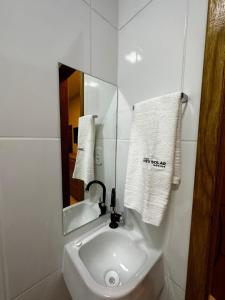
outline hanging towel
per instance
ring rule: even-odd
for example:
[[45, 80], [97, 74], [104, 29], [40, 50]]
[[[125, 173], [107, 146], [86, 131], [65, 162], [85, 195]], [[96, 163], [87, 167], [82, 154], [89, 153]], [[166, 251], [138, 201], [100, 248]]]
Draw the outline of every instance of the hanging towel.
[[74, 170], [73, 175], [72, 177], [78, 179], [83, 180], [85, 184], [95, 179], [94, 164], [94, 160], [95, 138], [95, 118], [91, 115], [85, 115], [87, 116], [80, 117], [79, 120], [78, 129], [79, 127], [78, 134], [78, 144], [76, 161]]
[[127, 171], [125, 187], [124, 204], [128, 208], [133, 209], [140, 213], [144, 222], [157, 226], [161, 224], [167, 205], [172, 183], [179, 184], [181, 175], [180, 169], [181, 167], [181, 117], [182, 111], [180, 97], [181, 99], [181, 93], [175, 93], [164, 96], [150, 99], [139, 103], [135, 105], [132, 125], [131, 130], [128, 159]]

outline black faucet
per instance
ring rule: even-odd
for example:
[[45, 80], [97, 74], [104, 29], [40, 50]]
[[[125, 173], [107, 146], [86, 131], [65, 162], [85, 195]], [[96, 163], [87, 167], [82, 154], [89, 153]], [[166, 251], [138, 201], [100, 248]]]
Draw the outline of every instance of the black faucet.
[[106, 208], [107, 210], [105, 202], [106, 196], [106, 188], [103, 182], [97, 180], [93, 180], [88, 183], [86, 187], [86, 191], [89, 191], [90, 187], [94, 184], [98, 184], [102, 187], [103, 191], [103, 197], [102, 202], [101, 200], [98, 204], [100, 209], [100, 216], [105, 215], [106, 213]]
[[120, 222], [121, 216], [121, 215], [115, 212], [116, 200], [116, 195], [115, 188], [113, 188], [111, 194], [111, 206], [110, 204], [111, 210], [111, 221], [109, 225], [110, 228], [114, 229], [118, 227], [118, 222]]

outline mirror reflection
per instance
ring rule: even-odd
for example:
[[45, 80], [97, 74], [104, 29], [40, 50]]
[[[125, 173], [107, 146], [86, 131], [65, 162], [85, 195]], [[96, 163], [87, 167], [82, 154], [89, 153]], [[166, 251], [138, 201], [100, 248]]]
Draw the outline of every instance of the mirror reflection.
[[116, 130], [117, 114], [117, 88], [113, 85], [65, 65], [59, 63], [59, 81], [61, 136], [62, 176], [63, 198], [63, 216], [64, 234], [65, 234], [85, 224], [98, 218], [106, 213], [112, 188], [115, 187]]

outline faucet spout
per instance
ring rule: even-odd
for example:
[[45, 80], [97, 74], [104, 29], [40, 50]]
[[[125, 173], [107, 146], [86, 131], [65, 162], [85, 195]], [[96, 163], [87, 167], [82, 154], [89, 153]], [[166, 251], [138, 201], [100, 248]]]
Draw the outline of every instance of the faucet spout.
[[99, 207], [101, 212], [100, 216], [106, 214], [106, 206], [105, 202], [106, 196], [106, 188], [103, 182], [102, 182], [98, 180], [92, 180], [94, 181], [90, 181], [87, 185], [85, 190], [88, 191], [89, 191], [90, 187], [94, 184], [97, 184], [101, 186], [102, 187], [103, 193], [102, 202], [99, 203]]

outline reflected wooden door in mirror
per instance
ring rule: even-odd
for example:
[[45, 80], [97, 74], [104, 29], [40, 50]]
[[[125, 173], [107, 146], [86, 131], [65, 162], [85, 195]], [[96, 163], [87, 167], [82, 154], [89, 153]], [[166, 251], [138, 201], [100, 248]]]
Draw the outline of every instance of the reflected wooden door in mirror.
[[83, 200], [84, 198], [84, 185], [82, 181], [78, 179], [72, 177], [75, 165], [77, 153], [77, 144], [73, 142], [78, 139], [72, 136], [76, 131], [72, 129], [78, 128], [78, 123], [79, 117], [83, 116], [83, 73], [64, 65], [59, 65], [59, 78], [60, 100], [61, 131], [61, 138], [62, 160], [63, 182], [63, 208], [71, 205]]

